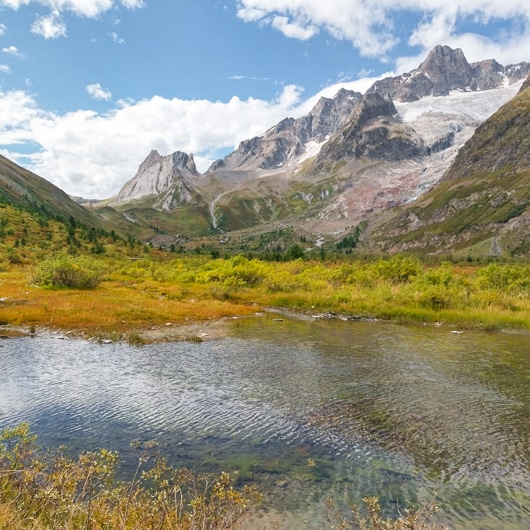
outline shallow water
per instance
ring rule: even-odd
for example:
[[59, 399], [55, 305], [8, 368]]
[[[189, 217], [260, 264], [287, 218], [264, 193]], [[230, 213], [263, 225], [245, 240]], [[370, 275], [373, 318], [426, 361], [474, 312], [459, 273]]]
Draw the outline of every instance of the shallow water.
[[365, 322], [322, 321], [269, 313], [259, 317], [234, 320], [227, 339], [201, 343], [172, 343], [136, 347], [125, 344], [97, 345], [86, 342], [45, 337], [11, 339], [0, 342], [0, 426], [27, 420], [44, 445], [67, 444], [74, 451], [103, 447], [121, 450], [125, 472], [136, 458], [129, 446], [131, 441], [155, 439], [172, 463], [206, 471], [239, 470], [241, 482], [255, 482], [265, 494], [267, 507], [289, 513], [289, 529], [308, 519], [318, 525], [325, 500], [330, 497], [345, 505], [366, 495], [379, 495], [386, 509], [395, 513], [411, 501], [436, 501], [442, 507], [441, 519], [453, 528], [501, 529], [530, 528], [530, 336], [478, 333], [452, 334], [448, 328], [411, 327]]

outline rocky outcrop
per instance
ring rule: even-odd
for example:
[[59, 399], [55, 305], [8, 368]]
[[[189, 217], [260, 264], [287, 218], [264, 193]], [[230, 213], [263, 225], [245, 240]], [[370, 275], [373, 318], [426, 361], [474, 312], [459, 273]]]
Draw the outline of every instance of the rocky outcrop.
[[311, 142], [319, 144], [323, 142], [337, 131], [342, 126], [361, 97], [360, 93], [341, 89], [334, 98], [321, 98], [309, 114], [297, 119], [291, 118], [286, 118], [260, 136], [241, 142], [238, 149], [223, 159], [214, 162], [208, 170], [208, 173], [220, 170], [226, 171], [233, 170], [241, 171], [256, 170], [276, 170], [285, 166], [304, 155], [307, 145]]

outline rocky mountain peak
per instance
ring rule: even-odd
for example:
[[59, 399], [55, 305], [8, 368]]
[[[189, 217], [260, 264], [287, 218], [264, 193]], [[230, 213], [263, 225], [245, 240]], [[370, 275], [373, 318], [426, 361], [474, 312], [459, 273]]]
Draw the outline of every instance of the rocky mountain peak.
[[403, 102], [412, 102], [428, 96], [445, 96], [455, 90], [467, 91], [488, 90], [500, 87], [507, 83], [510, 84], [526, 77], [530, 71], [530, 63], [524, 63], [504, 67], [492, 59], [470, 64], [461, 49], [453, 49], [448, 46], [439, 45], [432, 50], [418, 68], [402, 75], [388, 78], [378, 81], [369, 89], [368, 93], [389, 94], [393, 100]]
[[306, 148], [310, 142], [321, 144], [341, 128], [347, 120], [354, 107], [362, 97], [360, 93], [344, 89], [340, 89], [334, 98], [328, 98], [322, 97], [308, 114], [296, 119], [290, 117], [284, 119], [261, 135], [241, 142], [236, 151], [224, 158], [213, 163], [208, 170], [208, 174], [219, 170], [226, 171], [278, 170], [306, 153]]
[[424, 74], [432, 83], [432, 95], [436, 96], [446, 95], [452, 90], [471, 86], [472, 76], [472, 70], [461, 49], [453, 49], [448, 46], [436, 46], [429, 54], [425, 60], [418, 68], [419, 75]]
[[112, 200], [112, 204], [116, 204], [144, 198], [150, 196], [157, 196], [157, 206], [163, 209], [171, 209], [177, 204], [189, 201], [192, 197], [197, 179], [201, 176], [198, 172], [195, 165], [193, 155], [178, 151], [163, 157], [157, 150], [152, 150], [145, 160], [141, 163], [135, 176], [122, 187], [116, 197]]
[[318, 156], [317, 161], [330, 160], [338, 161], [342, 160], [363, 158], [381, 160], [398, 160], [420, 156], [425, 153], [422, 143], [413, 130], [401, 122], [397, 116], [398, 112], [392, 100], [389, 96], [384, 97], [377, 93], [370, 93], [365, 95], [353, 110], [347, 123], [328, 143], [323, 146]]
[[380, 94], [374, 93], [372, 94], [367, 94], [363, 97], [354, 111], [354, 117], [357, 121], [358, 126], [363, 126], [373, 119], [382, 116], [393, 116], [397, 114], [397, 110], [392, 100], [389, 96], [383, 97]]

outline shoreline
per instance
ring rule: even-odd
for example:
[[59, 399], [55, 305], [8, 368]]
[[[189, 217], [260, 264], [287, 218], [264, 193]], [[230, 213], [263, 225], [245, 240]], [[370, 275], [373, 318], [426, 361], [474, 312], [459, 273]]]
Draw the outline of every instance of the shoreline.
[[5, 323], [0, 325], [0, 339], [43, 336], [60, 340], [84, 340], [95, 343], [108, 344], [123, 342], [139, 346], [164, 342], [190, 342], [199, 343], [223, 339], [229, 336], [228, 327], [235, 321], [242, 319], [263, 316], [268, 313], [277, 314], [292, 319], [299, 319], [309, 321], [323, 321], [339, 320], [347, 322], [366, 322], [401, 325], [416, 327], [431, 327], [456, 334], [475, 332], [500, 333], [523, 335], [529, 335], [530, 331], [523, 329], [488, 329], [477, 326], [467, 327], [449, 322], [437, 322], [401, 321], [397, 319], [385, 319], [335, 313], [331, 312], [316, 312], [277, 307], [264, 307], [251, 314], [242, 314], [209, 319], [204, 321], [184, 322], [168, 322], [147, 327], [132, 327], [128, 329], [114, 332], [90, 333], [82, 329], [70, 329], [66, 327], [40, 326], [36, 323], [29, 326], [22, 326]]

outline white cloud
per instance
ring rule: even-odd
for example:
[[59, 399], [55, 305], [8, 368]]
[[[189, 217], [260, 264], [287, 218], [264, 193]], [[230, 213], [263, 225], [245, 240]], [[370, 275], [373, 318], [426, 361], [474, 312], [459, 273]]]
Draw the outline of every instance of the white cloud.
[[228, 79], [233, 80], [242, 80], [261, 81], [267, 81], [270, 79], [267, 77], [258, 77], [254, 76], [238, 75], [232, 75], [234, 76], [229, 76]]
[[12, 45], [12, 46], [2, 48], [2, 53], [3, 53], [19, 57], [22, 57], [22, 55], [20, 51], [19, 51], [17, 47]]
[[115, 32], [112, 32], [108, 34], [114, 42], [118, 44], [122, 44], [126, 42], [125, 41], [119, 34]]
[[[67, 28], [61, 16], [60, 12], [69, 12], [82, 17], [93, 18], [97, 18], [102, 14], [112, 9], [116, 9], [119, 4], [128, 9], [137, 9], [145, 6], [144, 0], [120, 0], [119, 2], [115, 0], [0, 0], [0, 9], [4, 7], [10, 8], [16, 10], [23, 6], [33, 3], [50, 8], [50, 15], [38, 16], [31, 28], [31, 32], [35, 34], [40, 35], [47, 39], [52, 39], [67, 35]], [[3, 35], [6, 29], [6, 25], [0, 24], [0, 35]], [[120, 20], [116, 18], [117, 24]]]
[[55, 10], [46, 16], [38, 16], [31, 28], [31, 32], [44, 37], [46, 39], [52, 39], [60, 37], [66, 37], [67, 33], [66, 26], [59, 11]]
[[339, 90], [343, 88], [349, 90], [364, 93], [378, 80], [387, 77], [395, 75], [393, 72], [388, 72], [376, 77], [366, 77], [358, 79], [354, 81], [349, 81], [339, 82], [328, 86], [321, 90], [321, 91], [302, 102], [297, 107], [297, 115], [301, 116], [309, 113], [321, 97], [332, 98], [336, 95]]
[[[40, 150], [31, 155], [31, 170], [51, 181], [70, 194], [91, 197], [107, 198], [115, 194], [122, 185], [133, 176], [139, 165], [153, 148], [165, 155], [177, 150], [194, 153], [198, 168], [203, 171], [217, 158], [220, 149], [235, 149], [242, 140], [261, 134], [286, 116], [300, 116], [300, 88], [287, 85], [272, 101], [251, 98], [244, 100], [234, 96], [227, 102], [220, 101], [168, 99], [159, 96], [136, 102], [119, 101], [119, 106], [109, 113], [101, 114], [91, 111], [78, 111], [60, 115], [38, 109], [33, 98], [24, 92], [0, 93], [0, 145], [8, 146], [27, 143], [39, 144]], [[28, 155], [17, 154], [16, 149], [10, 147], [9, 158], [27, 160]]]
[[31, 121], [44, 113], [38, 110], [34, 99], [25, 92], [17, 89], [17, 91], [5, 92], [0, 91], [0, 143], [8, 144], [17, 142], [25, 137], [27, 133], [27, 128], [31, 126]]
[[[404, 39], [409, 39], [409, 44], [429, 50], [436, 44], [454, 44], [459, 41], [464, 42], [472, 49], [478, 50], [485, 37], [479, 34], [462, 36], [457, 33], [457, 23], [468, 20], [480, 25], [501, 21], [517, 22], [523, 29], [517, 34], [510, 33], [500, 37], [497, 47], [486, 41], [488, 49], [500, 50], [507, 44], [510, 49], [503, 54], [496, 53], [496, 57], [528, 54], [525, 48], [530, 32], [530, 2], [525, 0], [430, 0], [328, 0], [239, 0], [237, 4], [237, 16], [245, 21], [272, 26], [287, 37], [306, 40], [324, 30], [337, 39], [351, 41], [362, 55], [386, 59], [390, 51], [403, 37], [394, 23], [395, 14], [414, 15], [421, 18], [421, 23]], [[483, 51], [481, 58], [486, 58]]]
[[0, 72], [3, 73], [7, 73], [7, 74], [11, 73], [11, 69], [10, 68], [8, 65], [0, 64]]
[[127, 8], [131, 9], [135, 9], [144, 7], [146, 3], [142, 0], [121, 0], [121, 4]]
[[[354, 2], [350, 0], [329, 0], [325, 2], [318, 0], [276, 0], [272, 2], [268, 0], [242, 0], [238, 2], [237, 16], [247, 22], [257, 22], [263, 25], [269, 25], [280, 31], [287, 37], [306, 40], [317, 34], [321, 30], [326, 31], [336, 39], [349, 40], [365, 55], [378, 56], [384, 55], [396, 42], [390, 31], [392, 25], [391, 18], [386, 16], [386, 11], [391, 9], [393, 4], [387, 0], [380, 1], [359, 0]], [[383, 4], [388, 2], [388, 8]]]
[[86, 86], [86, 90], [90, 97], [97, 100], [104, 100], [108, 101], [113, 97], [110, 91], [103, 89], [99, 83], [94, 83], [96, 84], [91, 84]]
[[[8, 7], [17, 10], [19, 7], [33, 3], [46, 6], [52, 10], [65, 11], [71, 12], [77, 15], [92, 18], [96, 18], [101, 14], [115, 8], [119, 2], [112, 0], [0, 0], [0, 6]], [[144, 7], [145, 4], [143, 0], [121, 0], [119, 3], [127, 9], [134, 9]]]
[[295, 20], [291, 21], [288, 17], [282, 16], [276, 16], [271, 19], [271, 26], [283, 33], [286, 37], [294, 38], [305, 41], [309, 39], [318, 33], [318, 27], [314, 25], [310, 24], [303, 20]]

